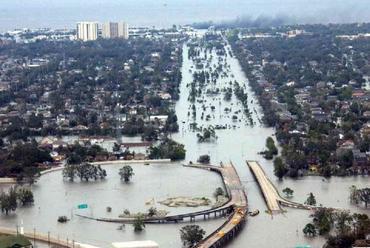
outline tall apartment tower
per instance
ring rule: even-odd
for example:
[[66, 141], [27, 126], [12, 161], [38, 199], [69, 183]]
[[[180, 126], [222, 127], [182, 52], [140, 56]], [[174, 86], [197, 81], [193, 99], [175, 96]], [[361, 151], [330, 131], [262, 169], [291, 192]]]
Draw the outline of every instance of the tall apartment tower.
[[102, 37], [105, 38], [119, 38], [128, 39], [129, 35], [128, 30], [128, 24], [123, 22], [118, 22], [120, 23], [114, 22], [110, 22], [106, 23], [103, 23], [102, 28]]
[[127, 39], [129, 38], [129, 29], [128, 24], [124, 22], [120, 22], [119, 24], [118, 22], [118, 35], [120, 38]]
[[109, 39], [110, 38], [118, 38], [118, 23], [114, 22], [107, 22], [102, 24], [102, 37], [105, 38]]
[[78, 23], [77, 24], [77, 39], [84, 41], [88, 41], [95, 40], [98, 38], [98, 23], [96, 22], [80, 22]]

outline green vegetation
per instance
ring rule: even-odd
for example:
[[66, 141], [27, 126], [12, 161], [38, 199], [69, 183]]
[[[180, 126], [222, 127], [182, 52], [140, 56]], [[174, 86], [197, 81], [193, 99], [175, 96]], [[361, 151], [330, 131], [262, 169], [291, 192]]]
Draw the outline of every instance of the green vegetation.
[[[346, 175], [367, 174], [370, 146], [368, 134], [368, 114], [370, 110], [368, 103], [369, 90], [364, 88], [366, 76], [370, 75], [370, 59], [366, 56], [370, 48], [368, 40], [360, 37], [349, 39], [344, 37], [350, 33], [357, 34], [370, 31], [370, 25], [342, 24], [333, 25], [308, 25], [284, 26], [271, 28], [237, 29], [240, 36], [230, 35], [229, 40], [235, 54], [248, 78], [249, 83], [256, 95], [264, 113], [263, 120], [265, 124], [276, 128], [276, 137], [281, 147], [281, 155], [285, 163], [287, 176], [294, 177], [311, 174], [320, 174], [326, 177], [333, 175], [345, 176]], [[285, 35], [296, 29], [300, 30], [303, 34], [291, 35]], [[267, 34], [269, 38], [258, 38], [259, 33]], [[272, 159], [272, 153], [266, 153], [266, 158]]]
[[149, 208], [147, 216], [152, 217], [157, 215], [158, 214], [158, 210], [154, 207], [150, 207], [152, 208]]
[[329, 235], [326, 242], [325, 247], [336, 248], [350, 248], [354, 244], [355, 240], [365, 239], [366, 234], [370, 227], [370, 222], [369, 217], [365, 214], [358, 214], [356, 213], [352, 214], [348, 211], [337, 210], [324, 208], [319, 208], [311, 215], [312, 219], [312, 223], [307, 224], [303, 231], [307, 235], [314, 236], [315, 232], [321, 235]]
[[[29, 44], [14, 44], [2, 47], [0, 51], [0, 57], [5, 58], [0, 62], [13, 61], [10, 66], [0, 68], [5, 71], [9, 81], [18, 81], [23, 83], [18, 85], [12, 85], [8, 91], [0, 92], [0, 107], [9, 107], [9, 112], [17, 110], [19, 115], [11, 121], [0, 130], [0, 138], [8, 138], [12, 141], [20, 139], [26, 141], [28, 137], [36, 136], [81, 134], [86, 135], [105, 135], [114, 136], [118, 133], [129, 135], [143, 135], [152, 123], [145, 121], [149, 115], [170, 115], [168, 123], [154, 126], [156, 132], [163, 128], [168, 132], [178, 131], [177, 120], [171, 116], [170, 101], [178, 99], [181, 76], [180, 68], [182, 61], [182, 42], [173, 42], [171, 37], [163, 37], [159, 39], [138, 38], [129, 41], [121, 39], [102, 39], [86, 43], [71, 41], [60, 41], [56, 42], [40, 41]], [[131, 110], [136, 110], [141, 118], [130, 118], [117, 130], [118, 119], [117, 115], [129, 115]], [[31, 68], [27, 66], [20, 68], [15, 61], [22, 60], [26, 64], [38, 59], [46, 60], [45, 64], [37, 68]], [[34, 114], [40, 104], [46, 104], [50, 119], [41, 114], [24, 115], [28, 111]], [[66, 121], [62, 123], [56, 121], [58, 114], [66, 116]], [[10, 102], [17, 98], [18, 109], [13, 108]], [[47, 94], [42, 98], [43, 92], [37, 89], [47, 89]], [[25, 103], [31, 105], [31, 109], [25, 107]], [[160, 97], [163, 93], [167, 97]], [[103, 111], [109, 111], [103, 115]]]
[[32, 191], [26, 188], [11, 187], [8, 191], [9, 192], [2, 192], [0, 195], [0, 204], [1, 212], [6, 214], [7, 215], [11, 212], [16, 211], [16, 210], [19, 205], [24, 206], [32, 204], [34, 201], [34, 199]]
[[82, 146], [77, 141], [74, 145], [69, 145], [67, 149], [62, 149], [60, 150], [61, 152], [66, 154], [67, 158], [67, 163], [70, 164], [74, 165], [89, 161], [94, 160], [98, 157], [102, 157], [107, 158], [108, 156], [108, 152], [98, 145], [92, 145], [86, 144], [88, 145]]
[[217, 187], [214, 193], [214, 196], [216, 199], [220, 196], [224, 196], [225, 194], [224, 190], [220, 187]]
[[155, 146], [151, 146], [149, 149], [149, 158], [152, 159], [165, 159], [169, 158], [173, 161], [179, 160], [183, 160], [185, 158], [186, 152], [186, 151], [183, 144], [180, 144], [173, 140], [166, 138], [166, 139], [162, 141], [159, 145]]
[[57, 221], [60, 223], [65, 223], [69, 221], [70, 220], [66, 217], [68, 216], [59, 216]]
[[11, 212], [16, 210], [18, 205], [17, 200], [17, 193], [16, 188], [12, 187], [12, 189], [11, 187], [7, 193], [4, 192], [0, 194], [0, 203], [1, 211], [7, 215]]
[[34, 198], [33, 194], [31, 190], [27, 188], [21, 187], [22, 188], [17, 188], [17, 198], [21, 204], [23, 206], [31, 204], [34, 202]]
[[281, 180], [287, 172], [287, 168], [285, 166], [283, 161], [281, 157], [276, 157], [274, 161], [274, 174]]
[[199, 157], [197, 161], [198, 162], [202, 164], [209, 164], [210, 162], [210, 156], [206, 154], [204, 155], [199, 156]]
[[79, 177], [81, 181], [85, 181], [87, 182], [91, 179], [95, 180], [95, 181], [99, 179], [103, 179], [107, 176], [106, 171], [107, 170], [102, 169], [100, 165], [94, 165], [89, 163], [83, 162], [85, 163], [77, 164], [68, 164], [64, 167], [63, 172], [63, 177], [69, 179], [69, 181], [74, 181], [75, 177]]
[[292, 188], [287, 187], [282, 190], [282, 191], [285, 195], [288, 199], [289, 198], [293, 197], [294, 190], [290, 189]]
[[28, 183], [32, 183], [36, 181], [40, 171], [40, 166], [44, 163], [48, 163], [53, 161], [48, 151], [38, 148], [36, 142], [30, 142], [32, 143], [17, 144], [6, 154], [5, 159], [0, 159], [0, 177], [13, 177], [20, 181]]
[[270, 137], [269, 136], [266, 140], [266, 148], [268, 149], [261, 153], [264, 155], [264, 158], [269, 160], [273, 159], [274, 156], [278, 154], [278, 150], [273, 139]]
[[124, 166], [119, 170], [119, 174], [121, 178], [122, 181], [122, 178], [125, 182], [129, 182], [132, 177], [134, 174], [132, 167], [130, 165], [126, 165]]
[[255, 124], [252, 117], [252, 113], [249, 108], [248, 105], [248, 95], [245, 91], [244, 93], [244, 88], [240, 87], [239, 83], [235, 81], [234, 86], [234, 93], [237, 99], [242, 103], [244, 110], [244, 112], [247, 118], [250, 125], [252, 126]]
[[312, 223], [308, 223], [308, 225], [307, 223], [303, 230], [303, 233], [308, 236], [316, 236], [316, 228]]
[[316, 204], [316, 199], [312, 192], [308, 194], [308, 198], [306, 199], [305, 204], [313, 206], [317, 205]]
[[183, 244], [183, 246], [187, 247], [188, 248], [192, 247], [202, 240], [205, 234], [205, 231], [197, 225], [189, 225], [182, 227], [180, 230], [180, 237]]
[[358, 204], [363, 203], [365, 204], [365, 208], [367, 208], [367, 207], [370, 202], [370, 188], [366, 188], [358, 189], [353, 184], [350, 188], [350, 199], [351, 203]]
[[139, 214], [138, 216], [137, 214], [137, 218], [136, 216], [133, 223], [134, 231], [136, 232], [140, 232], [144, 230], [145, 226], [145, 224], [143, 218], [144, 218], [143, 215]]
[[199, 142], [209, 142], [218, 138], [217, 137], [215, 130], [213, 126], [211, 126], [201, 129], [202, 133], [197, 133], [198, 141]]

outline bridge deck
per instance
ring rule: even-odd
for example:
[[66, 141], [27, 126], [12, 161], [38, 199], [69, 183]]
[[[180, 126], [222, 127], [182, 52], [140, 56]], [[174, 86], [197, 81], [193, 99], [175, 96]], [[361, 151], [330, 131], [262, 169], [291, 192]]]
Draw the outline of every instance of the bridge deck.
[[255, 161], [247, 161], [247, 163], [249, 167], [254, 175], [258, 183], [263, 194], [265, 200], [267, 204], [269, 210], [273, 212], [281, 212], [281, 208], [279, 202], [281, 198], [276, 189], [268, 178], [263, 170], [259, 164]]
[[240, 229], [245, 219], [247, 211], [247, 200], [243, 186], [237, 173], [232, 163], [230, 163], [223, 166], [221, 171], [223, 176], [231, 198], [230, 204], [234, 205], [234, 209], [233, 213], [223, 225], [197, 245], [196, 247], [202, 248], [219, 247], [231, 237], [235, 234], [238, 229]]
[[263, 194], [265, 200], [267, 204], [269, 210], [273, 213], [278, 213], [282, 211], [280, 204], [289, 207], [304, 209], [311, 210], [318, 208], [319, 207], [311, 206], [294, 202], [287, 200], [280, 196], [280, 195], [275, 187], [269, 179], [258, 162], [254, 161], [247, 161], [248, 165], [255, 177]]
[[[44, 234], [35, 232], [25, 232], [23, 235], [32, 241], [34, 240], [51, 245], [52, 246], [63, 248], [99, 248], [94, 246], [93, 246], [76, 242], [72, 240], [65, 239], [53, 237], [47, 234]], [[17, 230], [4, 227], [0, 227], [0, 234], [13, 235], [17, 235]]]
[[[208, 216], [212, 213], [219, 214], [219, 216], [223, 216], [228, 215], [228, 218], [226, 222], [214, 232], [209, 235], [195, 247], [204, 248], [216, 248], [220, 247], [231, 239], [243, 226], [247, 212], [247, 198], [243, 186], [237, 173], [232, 163], [227, 163], [229, 164], [219, 166], [205, 165], [184, 165], [187, 167], [205, 169], [219, 173], [222, 176], [229, 199], [229, 201], [223, 205], [219, 207], [207, 210], [182, 214], [178, 215], [161, 217], [145, 218], [143, 222], [150, 223], [155, 223], [178, 222], [190, 217], [190, 221], [195, 220], [195, 217], [203, 215], [204, 217]], [[135, 218], [118, 218], [114, 219], [100, 218], [94, 218], [83, 216], [79, 216], [82, 217], [107, 222], [113, 222], [128, 223], [132, 222]]]

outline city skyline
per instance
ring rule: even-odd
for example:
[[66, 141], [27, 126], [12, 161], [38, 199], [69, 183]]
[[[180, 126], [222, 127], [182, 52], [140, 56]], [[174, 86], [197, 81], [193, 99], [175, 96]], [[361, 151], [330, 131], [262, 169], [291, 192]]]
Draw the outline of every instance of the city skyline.
[[353, 2], [340, 0], [336, 1], [301, 0], [297, 1], [287, 0], [283, 5], [277, 0], [262, 1], [250, 0], [243, 1], [237, 0], [229, 1], [223, 0], [213, 1], [215, 0], [200, 1], [188, 0], [155, 2], [146, 0], [130, 1], [80, 1], [75, 2], [69, 1], [50, 1], [40, 0], [36, 2], [14, 1], [5, 0], [2, 4], [0, 11], [0, 32], [20, 28], [37, 28], [41, 27], [56, 28], [72, 28], [79, 20], [92, 20], [103, 22], [108, 18], [113, 21], [118, 21], [125, 15], [125, 20], [133, 26], [145, 26], [168, 27], [173, 24], [182, 25], [211, 20], [217, 22], [246, 17], [253, 19], [262, 17], [266, 18], [283, 17], [287, 18], [293, 22], [302, 23], [324, 23], [363, 22], [370, 21], [370, 6], [366, 0], [360, 0]]

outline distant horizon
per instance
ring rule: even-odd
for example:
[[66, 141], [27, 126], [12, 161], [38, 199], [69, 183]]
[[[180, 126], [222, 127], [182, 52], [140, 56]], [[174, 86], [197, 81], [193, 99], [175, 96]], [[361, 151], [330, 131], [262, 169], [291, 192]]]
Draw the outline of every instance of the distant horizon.
[[0, 32], [26, 28], [49, 28], [53, 29], [72, 28], [78, 21], [91, 20], [99, 22], [112, 21], [125, 21], [131, 26], [160, 27], [169, 27], [173, 25], [182, 25], [210, 21], [217, 22], [233, 20], [238, 17], [256, 18], [260, 17], [275, 18], [283, 16], [298, 23], [341, 23], [370, 22], [370, 5], [367, 0], [356, 0], [355, 3], [342, 0], [286, 0], [283, 5], [280, 0], [206, 0], [202, 1], [190, 0], [164, 0], [160, 1], [140, 0], [82, 0], [78, 1], [66, 0], [61, 1], [55, 0], [35, 0], [31, 1], [21, 0], [4, 0], [0, 8]]
[[[147, 28], [162, 29], [166, 29], [170, 28], [174, 25], [179, 26], [193, 26], [205, 24], [217, 25], [228, 24], [232, 24], [238, 20], [242, 20], [243, 17], [236, 17], [238, 18], [228, 20], [216, 21], [210, 20], [190, 23], [180, 24], [170, 24], [166, 26], [160, 27], [153, 25], [131, 25], [128, 22], [129, 28]], [[75, 30], [78, 22], [96, 22], [99, 24], [99, 28], [101, 28], [100, 25], [106, 22], [121, 22], [117, 20], [97, 21], [93, 20], [80, 20], [75, 23], [70, 25], [70, 27], [53, 27], [49, 26], [29, 27], [26, 26], [12, 29], [4, 30], [0, 30], [0, 33], [3, 33], [15, 31], [27, 29], [34, 30], [40, 30], [44, 29], [55, 30]], [[280, 25], [267, 25], [264, 27], [271, 27], [295, 25], [328, 25], [332, 24], [336, 25], [345, 24], [363, 24], [370, 23], [370, 19], [369, 21], [363, 21], [341, 22], [313, 22], [309, 23], [301, 22], [287, 22]], [[275, 18], [261, 17], [271, 22], [274, 22]], [[256, 21], [257, 18], [253, 19], [247, 19], [252, 22]], [[252, 27], [257, 27], [255, 26], [249, 26]], [[289, 19], [287, 16], [287, 20]]]

